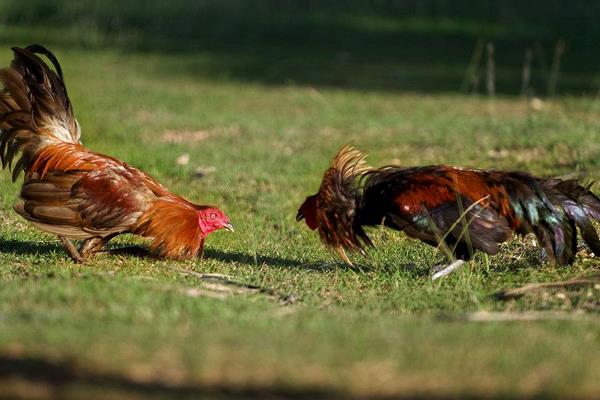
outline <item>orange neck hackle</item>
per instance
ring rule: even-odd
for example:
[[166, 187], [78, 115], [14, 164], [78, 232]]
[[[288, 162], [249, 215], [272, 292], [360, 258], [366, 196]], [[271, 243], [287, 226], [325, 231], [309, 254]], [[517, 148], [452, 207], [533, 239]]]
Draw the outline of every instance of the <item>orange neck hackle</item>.
[[160, 198], [153, 202], [141, 217], [135, 233], [152, 238], [150, 246], [152, 251], [168, 258], [183, 259], [201, 255], [203, 250], [204, 240], [210, 233], [222, 228], [232, 231], [233, 228], [225, 214], [217, 208], [208, 206], [198, 206], [180, 197], [173, 195]]
[[360, 207], [361, 197], [361, 177], [371, 169], [365, 162], [366, 156], [359, 151], [350, 146], [344, 146], [338, 152], [325, 172], [318, 193], [308, 197], [298, 210], [297, 220], [306, 219], [306, 223], [310, 229], [317, 229], [323, 243], [329, 248], [335, 250], [346, 263], [351, 264], [344, 250], [363, 252], [363, 246], [371, 244], [369, 238], [356, 220], [356, 211]]

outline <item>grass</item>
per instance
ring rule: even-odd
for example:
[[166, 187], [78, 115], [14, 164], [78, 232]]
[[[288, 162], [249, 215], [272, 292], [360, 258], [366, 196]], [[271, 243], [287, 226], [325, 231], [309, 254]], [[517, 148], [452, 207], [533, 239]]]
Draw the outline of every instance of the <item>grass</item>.
[[[290, 84], [268, 86], [204, 73], [214, 66], [209, 52], [174, 56], [56, 48], [87, 147], [120, 158], [154, 175], [170, 189], [197, 202], [217, 204], [229, 214], [237, 233], [219, 232], [208, 237], [205, 259], [186, 262], [147, 260], [105, 255], [84, 266], [71, 263], [55, 238], [33, 229], [12, 211], [19, 190], [5, 171], [0, 179], [0, 396], [31, 398], [148, 398], [209, 396], [219, 398], [296, 398], [539, 397], [591, 398], [600, 394], [599, 288], [551, 291], [500, 302], [492, 295], [500, 289], [532, 282], [566, 279], [598, 272], [597, 261], [583, 249], [574, 266], [561, 268], [541, 264], [531, 238], [508, 243], [496, 257], [479, 256], [465, 268], [438, 282], [431, 282], [427, 273], [441, 257], [433, 249], [392, 231], [372, 230], [375, 245], [366, 258], [356, 257], [357, 269], [348, 269], [325, 250], [314, 233], [294, 220], [296, 209], [306, 195], [314, 192], [331, 157], [342, 144], [351, 143], [369, 154], [369, 163], [412, 165], [439, 163], [526, 170], [548, 177], [578, 171], [597, 178], [600, 171], [600, 106], [594, 98], [558, 97], [535, 112], [523, 98], [498, 97], [493, 104], [483, 97], [446, 94], [433, 96], [407, 92], [344, 90]], [[236, 281], [273, 289], [276, 296], [210, 286], [192, 273], [226, 274]], [[467, 319], [474, 312], [523, 312], [544, 312], [542, 320], [519, 322], [474, 322]], [[115, 246], [140, 240], [123, 236], [115, 240]], [[0, 54], [2, 66], [11, 58], [7, 49]], [[187, 153], [190, 162], [181, 166], [176, 160]]]

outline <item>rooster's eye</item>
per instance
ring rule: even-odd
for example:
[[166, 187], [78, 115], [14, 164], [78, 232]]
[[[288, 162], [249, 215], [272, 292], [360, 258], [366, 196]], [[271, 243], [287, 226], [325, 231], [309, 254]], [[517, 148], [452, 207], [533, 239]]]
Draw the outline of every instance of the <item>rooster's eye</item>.
[[210, 214], [210, 219], [214, 220], [216, 218], [216, 214], [215, 213], [211, 213], [213, 214]]

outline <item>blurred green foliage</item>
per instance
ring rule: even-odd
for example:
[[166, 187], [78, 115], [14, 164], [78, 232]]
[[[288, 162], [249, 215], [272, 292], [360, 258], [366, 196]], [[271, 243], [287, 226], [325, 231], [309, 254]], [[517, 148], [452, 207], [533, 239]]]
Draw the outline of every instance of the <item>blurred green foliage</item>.
[[[600, 13], [600, 2], [555, 0], [522, 2], [514, 0], [457, 1], [441, 0], [332, 0], [327, 2], [312, 0], [172, 0], [167, 2], [158, 0], [103, 1], [81, 0], [0, 0], [0, 40], [8, 44], [24, 45], [34, 41], [57, 47], [112, 47], [129, 51], [188, 52], [209, 52], [219, 58], [220, 74], [238, 79], [271, 83], [293, 83], [382, 90], [459, 91], [476, 44], [480, 40], [493, 42], [496, 49], [498, 92], [516, 94], [521, 88], [520, 76], [526, 48], [535, 49], [531, 77], [538, 94], [545, 94], [557, 42], [563, 39], [566, 46], [560, 65], [559, 91], [563, 93], [595, 93], [598, 89], [597, 73], [600, 61], [596, 46], [600, 38], [600, 26], [595, 19]], [[406, 67], [414, 71], [407, 74]]]
[[487, 36], [491, 38], [514, 37], [525, 39], [551, 39], [564, 36], [578, 47], [595, 44], [600, 33], [596, 18], [600, 11], [600, 2], [558, 0], [521, 2], [515, 1], [484, 0], [475, 2], [464, 0], [455, 1], [441, 0], [370, 0], [334, 0], [325, 2], [312, 0], [174, 0], [168, 2], [157, 0], [104, 1], [82, 0], [32, 0], [22, 1], [2, 0], [0, 4], [0, 18], [4, 24], [27, 25], [42, 24], [52, 26], [79, 26], [83, 32], [96, 29], [105, 34], [130, 35], [139, 38], [130, 44], [153, 46], [151, 39], [156, 39], [155, 45], [171, 41], [173, 45], [221, 39], [240, 43], [252, 43], [258, 40], [281, 42], [327, 38], [338, 31], [361, 31], [374, 34], [406, 33], [443, 34], [462, 36]]

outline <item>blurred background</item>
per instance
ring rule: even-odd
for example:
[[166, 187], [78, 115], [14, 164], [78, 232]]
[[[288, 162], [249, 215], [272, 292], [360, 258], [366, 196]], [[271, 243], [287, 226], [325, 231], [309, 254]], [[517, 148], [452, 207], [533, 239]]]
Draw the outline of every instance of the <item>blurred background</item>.
[[512, 0], [329, 0], [155, 0], [101, 1], [81, 0], [0, 0], [0, 40], [8, 44], [24, 44], [28, 41], [42, 41], [49, 46], [117, 49], [129, 52], [134, 51], [172, 53], [174, 57], [182, 53], [203, 53], [196, 63], [177, 73], [202, 74], [217, 78], [272, 84], [291, 84], [385, 91], [464, 92], [550, 96], [556, 94], [597, 94], [599, 85], [600, 56], [596, 46], [600, 41], [600, 2], [590, 1], [544, 0], [524, 1]]

